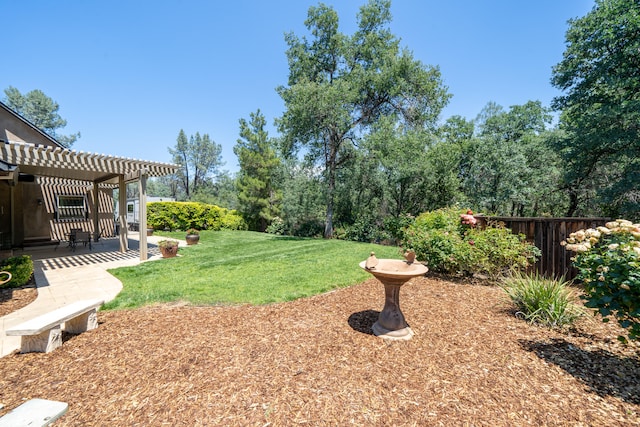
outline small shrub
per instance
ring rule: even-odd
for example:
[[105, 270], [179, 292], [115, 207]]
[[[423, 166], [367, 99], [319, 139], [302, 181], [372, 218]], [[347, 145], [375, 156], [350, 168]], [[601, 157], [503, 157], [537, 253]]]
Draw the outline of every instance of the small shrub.
[[308, 219], [302, 221], [294, 227], [293, 231], [293, 235], [300, 237], [322, 237], [324, 233], [324, 224], [322, 221], [314, 219]]
[[285, 232], [286, 225], [283, 219], [277, 216], [275, 217], [274, 217], [269, 225], [266, 229], [266, 233], [277, 235], [283, 235]]
[[577, 296], [566, 285], [563, 279], [556, 280], [543, 278], [536, 274], [532, 276], [519, 273], [515, 273], [502, 283], [501, 287], [517, 307], [517, 314], [529, 322], [549, 327], [559, 327], [570, 325], [586, 313], [584, 308], [577, 304]]
[[340, 238], [346, 240], [369, 243], [372, 242], [379, 242], [385, 239], [387, 236], [382, 229], [376, 222], [374, 218], [366, 216], [360, 217], [352, 224], [344, 227], [344, 232], [340, 234]]
[[499, 223], [491, 223], [485, 228], [477, 228], [471, 211], [465, 211], [455, 208], [445, 208], [421, 214], [405, 231], [402, 246], [415, 251], [418, 259], [426, 263], [432, 271], [447, 274], [484, 274], [494, 281], [509, 270], [524, 269], [535, 261], [540, 252], [536, 247], [527, 243], [522, 235], [516, 235]]
[[29, 255], [23, 255], [8, 258], [4, 260], [0, 261], [0, 270], [7, 271], [12, 274], [12, 279], [8, 282], [1, 286], [7, 288], [19, 287], [25, 285], [30, 279], [34, 272], [33, 261]]
[[515, 235], [501, 223], [493, 223], [484, 229], [472, 228], [467, 231], [464, 238], [468, 245], [472, 247], [468, 254], [467, 264], [465, 268], [472, 272], [478, 272], [487, 275], [494, 280], [504, 275], [505, 272], [524, 270], [540, 256], [540, 250], [536, 247], [527, 243], [522, 235]]
[[463, 245], [463, 237], [460, 231], [459, 215], [461, 211], [456, 208], [445, 208], [425, 213], [418, 216], [405, 232], [402, 246], [406, 249], [410, 249], [415, 251], [417, 259], [426, 263], [431, 271], [450, 274], [458, 270], [460, 259], [464, 256], [462, 252], [466, 249]]

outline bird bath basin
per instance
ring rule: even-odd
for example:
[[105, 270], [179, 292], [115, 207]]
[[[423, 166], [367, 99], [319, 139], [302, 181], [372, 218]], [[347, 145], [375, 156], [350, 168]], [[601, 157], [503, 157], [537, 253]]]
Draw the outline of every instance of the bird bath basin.
[[412, 278], [425, 275], [428, 270], [426, 266], [418, 262], [413, 262], [415, 255], [407, 257], [409, 260], [383, 259], [376, 259], [374, 252], [366, 261], [362, 261], [359, 266], [375, 277], [384, 285], [385, 291], [385, 302], [384, 307], [377, 321], [372, 328], [374, 334], [384, 338], [396, 340], [409, 340], [413, 336], [413, 332], [406, 322], [400, 308], [399, 298], [400, 294], [400, 287]]

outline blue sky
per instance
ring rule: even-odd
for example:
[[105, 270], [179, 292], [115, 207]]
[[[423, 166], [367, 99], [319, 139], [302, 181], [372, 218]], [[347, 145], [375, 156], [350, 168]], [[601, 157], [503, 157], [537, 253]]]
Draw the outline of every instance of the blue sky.
[[[81, 132], [82, 136], [73, 146], [74, 150], [165, 162], [172, 161], [167, 149], [175, 145], [180, 128], [188, 134], [206, 133], [223, 148], [224, 169], [234, 172], [238, 168], [233, 149], [239, 134], [238, 121], [260, 108], [268, 121], [270, 135], [276, 136], [273, 120], [282, 114], [284, 107], [274, 88], [287, 83], [288, 71], [284, 34], [293, 31], [297, 36], [307, 35], [304, 25], [308, 8], [319, 3], [311, 0], [152, 1], [0, 0], [5, 49], [4, 61], [0, 70], [0, 98], [4, 99], [4, 89], [12, 85], [23, 93], [39, 88], [60, 105], [59, 114], [69, 122], [60, 134]], [[391, 30], [422, 63], [438, 66], [453, 98], [441, 116], [442, 121], [455, 114], [472, 120], [490, 100], [507, 107], [539, 99], [545, 106], [560, 93], [550, 85], [551, 68], [563, 58], [567, 20], [583, 16], [594, 7], [594, 0], [393, 0], [391, 9], [393, 16]], [[356, 27], [356, 15], [364, 0], [324, 0], [339, 12], [341, 31], [351, 35]]]

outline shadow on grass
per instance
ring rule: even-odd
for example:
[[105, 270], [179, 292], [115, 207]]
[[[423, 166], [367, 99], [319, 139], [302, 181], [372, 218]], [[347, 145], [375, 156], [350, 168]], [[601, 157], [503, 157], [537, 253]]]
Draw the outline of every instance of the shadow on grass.
[[587, 385], [592, 391], [601, 396], [612, 396], [634, 404], [640, 404], [640, 359], [636, 358], [619, 356], [603, 349], [587, 350], [578, 347], [562, 339], [555, 339], [550, 342], [544, 342], [524, 340], [520, 340], [520, 344], [525, 350], [533, 352], [542, 359], [558, 366]]
[[374, 335], [372, 329], [373, 324], [377, 321], [380, 313], [379, 311], [371, 310], [367, 310], [359, 312], [354, 313], [348, 318], [348, 323], [351, 328], [359, 332], [370, 335]]

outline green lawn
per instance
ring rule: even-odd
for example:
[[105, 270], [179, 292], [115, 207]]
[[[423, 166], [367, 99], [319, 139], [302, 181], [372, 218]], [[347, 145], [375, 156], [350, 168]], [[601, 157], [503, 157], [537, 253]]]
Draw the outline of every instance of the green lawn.
[[[108, 271], [123, 282], [123, 289], [116, 299], [103, 307], [109, 309], [138, 307], [149, 304], [184, 301], [197, 305], [232, 304], [243, 303], [262, 304], [292, 300], [355, 284], [371, 276], [359, 268], [358, 263], [366, 259], [372, 250], [380, 258], [400, 258], [399, 248], [337, 240], [307, 239], [271, 235], [263, 233], [232, 231], [203, 231], [198, 245], [180, 248], [179, 257], [144, 263], [134, 267], [123, 267]], [[164, 233], [172, 237], [184, 239], [184, 233]]]

